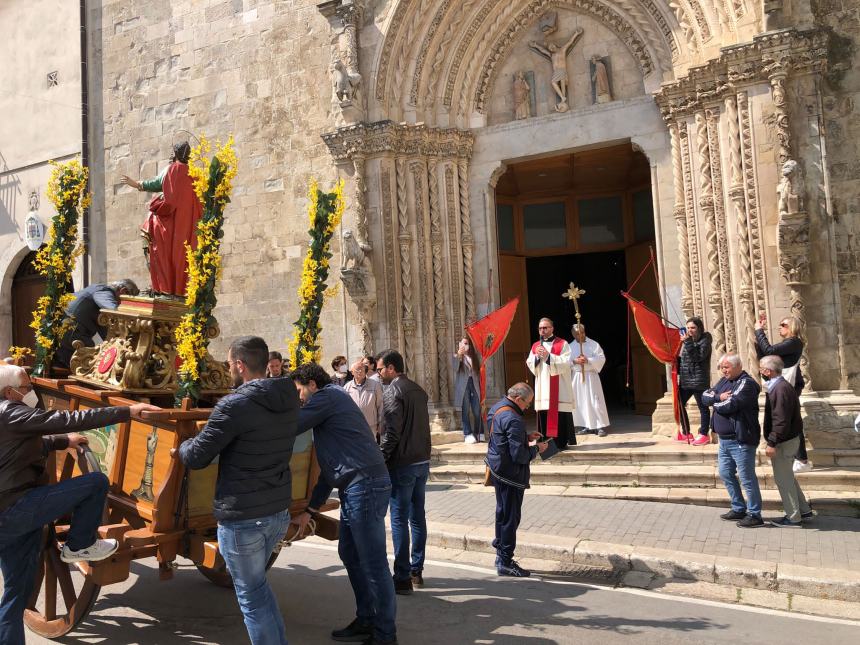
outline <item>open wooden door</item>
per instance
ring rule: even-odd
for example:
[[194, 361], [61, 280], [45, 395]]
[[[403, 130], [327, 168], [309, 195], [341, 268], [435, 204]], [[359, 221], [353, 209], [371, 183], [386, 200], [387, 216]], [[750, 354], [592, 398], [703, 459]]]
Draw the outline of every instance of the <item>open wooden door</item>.
[[530, 346], [528, 312], [529, 312], [525, 258], [511, 255], [499, 255], [500, 277], [500, 291], [501, 299], [500, 304], [504, 304], [519, 295], [520, 301], [508, 335], [502, 347], [505, 363], [505, 385], [509, 386], [521, 381], [532, 384], [532, 376], [526, 367], [525, 360]]
[[[656, 401], [665, 394], [667, 386], [664, 365], [651, 355], [635, 328], [635, 324], [631, 321], [630, 341], [631, 345], [631, 383], [634, 392], [635, 414], [651, 415], [656, 407]], [[654, 311], [660, 312], [661, 308], [659, 289], [654, 272], [650, 267], [636, 285], [630, 295], [643, 302]], [[625, 252], [626, 265], [628, 280], [634, 280], [650, 260], [650, 251], [651, 241], [628, 247]]]
[[[37, 252], [30, 252], [21, 262], [14, 277], [12, 287], [12, 317], [13, 323], [12, 334], [13, 346], [35, 348], [35, 332], [30, 326], [32, 319], [32, 313], [36, 308], [38, 299], [45, 294], [46, 284], [46, 278], [38, 273], [32, 265]], [[27, 356], [23, 362], [27, 365], [33, 365], [33, 356]]]

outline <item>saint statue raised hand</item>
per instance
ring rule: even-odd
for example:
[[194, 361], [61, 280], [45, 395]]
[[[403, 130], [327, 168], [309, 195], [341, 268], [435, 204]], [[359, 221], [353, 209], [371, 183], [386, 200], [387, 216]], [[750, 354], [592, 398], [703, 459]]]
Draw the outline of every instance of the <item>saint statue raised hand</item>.
[[157, 294], [185, 296], [187, 283], [187, 261], [185, 247], [186, 241], [192, 248], [196, 248], [196, 225], [202, 214], [202, 206], [193, 188], [193, 183], [188, 171], [188, 161], [191, 150], [187, 141], [175, 145], [171, 162], [157, 177], [140, 182], [124, 175], [121, 179], [123, 183], [143, 191], [161, 193], [150, 200], [148, 216], [141, 228], [141, 234], [144, 238], [153, 292]]

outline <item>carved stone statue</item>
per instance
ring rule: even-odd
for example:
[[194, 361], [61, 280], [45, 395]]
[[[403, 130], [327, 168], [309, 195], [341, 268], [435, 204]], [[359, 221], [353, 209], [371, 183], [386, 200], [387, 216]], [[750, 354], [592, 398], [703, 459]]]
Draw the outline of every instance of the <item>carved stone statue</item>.
[[566, 57], [572, 47], [582, 34], [582, 29], [577, 29], [565, 44], [559, 45], [546, 41], [542, 45], [536, 41], [530, 41], [529, 46], [532, 50], [548, 59], [552, 66], [551, 85], [557, 96], [558, 101], [555, 108], [557, 112], [565, 112], [569, 110], [568, 93], [568, 83], [569, 79], [566, 64]]
[[31, 212], [39, 210], [40, 204], [40, 200], [38, 191], [34, 189], [29, 194], [29, 209]]
[[370, 246], [357, 240], [352, 230], [346, 229], [343, 234], [342, 257], [342, 269], [348, 269], [350, 261], [352, 264], [351, 269], [357, 269], [361, 267], [368, 251], [372, 250]]
[[594, 91], [595, 103], [600, 104], [611, 102], [612, 98], [610, 85], [609, 74], [606, 65], [601, 57], [593, 55], [591, 59], [592, 69], [591, 77]]
[[349, 74], [342, 61], [336, 59], [331, 66], [332, 80], [333, 91], [339, 102], [343, 103], [350, 102], [355, 98], [361, 78], [359, 74]]
[[778, 199], [778, 212], [780, 217], [796, 214], [803, 211], [803, 201], [804, 193], [799, 176], [798, 165], [796, 161], [789, 159], [783, 164], [781, 173], [782, 177], [777, 187]]
[[557, 24], [558, 14], [555, 10], [550, 12], [547, 12], [540, 17], [539, 22], [539, 28], [543, 35], [547, 36], [553, 33], [557, 30]]
[[529, 118], [531, 115], [530, 99], [531, 89], [529, 84], [525, 77], [524, 72], [520, 71], [515, 76], [513, 84], [513, 99], [515, 115], [515, 119], [519, 120]]

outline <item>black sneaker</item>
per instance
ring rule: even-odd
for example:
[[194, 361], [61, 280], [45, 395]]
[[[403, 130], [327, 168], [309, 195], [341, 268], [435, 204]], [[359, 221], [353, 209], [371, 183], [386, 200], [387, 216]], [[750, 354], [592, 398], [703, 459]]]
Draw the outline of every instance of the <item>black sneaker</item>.
[[413, 592], [413, 586], [411, 578], [408, 578], [404, 580], [400, 580], [394, 579], [395, 593], [399, 595], [411, 595]]
[[600, 428], [597, 432], [597, 436], [600, 437], [606, 437], [607, 435], [607, 433], [605, 429], [604, 428]]
[[721, 519], [729, 521], [735, 521], [740, 520], [746, 517], [747, 513], [731, 510], [728, 512], [720, 515]]
[[373, 632], [373, 625], [362, 623], [357, 617], [346, 627], [341, 629], [332, 631], [331, 636], [333, 640], [341, 642], [364, 642]]
[[763, 526], [764, 522], [760, 516], [749, 515], [740, 521], [736, 525], [741, 528], [751, 528]]
[[588, 435], [590, 431], [586, 428], [581, 428], [576, 431], [576, 434], [581, 436], [586, 435]]
[[773, 526], [781, 528], [801, 528], [801, 522], [793, 522], [786, 516], [785, 516], [777, 520], [771, 520], [769, 523]]
[[497, 573], [499, 576], [516, 577], [530, 577], [531, 572], [522, 568], [516, 561], [512, 560], [507, 564], [499, 564], [497, 567]]
[[816, 515], [816, 513], [814, 510], [810, 510], [809, 512], [801, 514], [801, 520], [809, 520], [813, 519]]
[[423, 577], [421, 572], [412, 571], [410, 575], [412, 586], [419, 589], [424, 587], [424, 582]]

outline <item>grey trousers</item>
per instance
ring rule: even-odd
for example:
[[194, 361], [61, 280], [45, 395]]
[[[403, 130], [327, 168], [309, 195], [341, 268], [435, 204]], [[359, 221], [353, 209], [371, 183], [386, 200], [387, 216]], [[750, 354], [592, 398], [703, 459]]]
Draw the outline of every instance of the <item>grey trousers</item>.
[[801, 514], [810, 512], [811, 508], [806, 499], [803, 492], [796, 480], [793, 470], [793, 463], [800, 444], [800, 438], [796, 437], [793, 439], [776, 445], [776, 455], [771, 460], [774, 477], [783, 504], [785, 515], [790, 521], [796, 523], [801, 521]]

